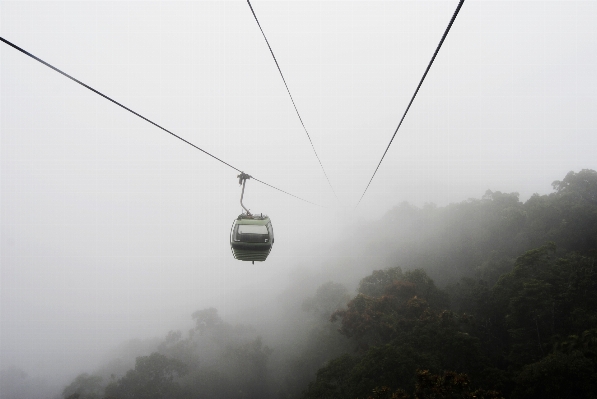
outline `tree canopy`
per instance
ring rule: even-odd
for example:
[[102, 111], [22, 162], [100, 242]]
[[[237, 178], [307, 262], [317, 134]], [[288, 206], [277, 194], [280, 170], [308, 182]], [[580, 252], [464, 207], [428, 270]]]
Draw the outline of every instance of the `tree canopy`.
[[597, 172], [586, 169], [553, 182], [554, 193], [533, 196], [523, 204], [517, 194], [488, 190], [483, 197], [441, 207], [429, 205], [420, 208], [403, 203], [366, 228], [375, 232], [375, 239], [362, 247], [384, 266], [360, 265], [362, 273], [350, 284], [324, 280], [312, 285], [309, 279], [296, 280], [269, 310], [274, 333], [250, 325], [232, 324], [223, 319], [215, 308], [200, 309], [191, 315], [193, 327], [186, 333], [171, 330], [148, 355], [136, 357], [135, 367], [123, 372], [122, 363], [100, 373], [79, 375], [61, 392], [64, 399], [135, 398], [369, 398], [592, 398], [597, 397], [597, 201]]

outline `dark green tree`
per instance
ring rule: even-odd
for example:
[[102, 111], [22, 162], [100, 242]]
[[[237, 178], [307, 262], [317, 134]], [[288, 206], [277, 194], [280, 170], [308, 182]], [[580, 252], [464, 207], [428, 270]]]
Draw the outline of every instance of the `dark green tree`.
[[570, 253], [564, 258], [557, 257], [554, 243], [529, 251], [517, 259], [514, 269], [503, 276], [493, 289], [492, 298], [495, 307], [501, 311], [509, 337], [509, 360], [519, 366], [536, 362], [548, 354], [559, 337], [566, 336], [589, 329], [597, 327], [597, 316], [595, 312], [597, 305], [597, 266], [594, 259]]
[[426, 370], [417, 370], [417, 382], [415, 392], [415, 399], [503, 399], [499, 392], [492, 390], [472, 389], [469, 377], [465, 374], [446, 371], [441, 374], [433, 374]]
[[394, 267], [383, 270], [374, 270], [371, 275], [364, 278], [359, 282], [358, 292], [366, 296], [373, 297], [378, 297], [384, 294], [386, 287], [396, 281], [402, 280], [404, 276], [401, 267]]
[[351, 380], [351, 373], [358, 361], [355, 357], [346, 354], [332, 360], [324, 367], [317, 371], [316, 380], [309, 385], [303, 397], [306, 399], [317, 399], [321, 398], [338, 399], [342, 399], [355, 397], [354, 392], [353, 384]]
[[187, 371], [186, 365], [178, 360], [170, 358], [156, 352], [148, 356], [143, 356], [136, 358], [135, 370], [129, 370], [126, 375], [114, 383], [110, 383], [105, 389], [105, 393], [107, 397], [123, 399], [141, 398], [148, 399], [163, 399], [182, 396], [182, 391], [177, 381], [179, 377], [184, 376]]
[[62, 396], [67, 399], [75, 396], [80, 399], [100, 399], [104, 391], [104, 387], [102, 383], [102, 376], [89, 375], [88, 373], [83, 373], [76, 377], [74, 381], [63, 389]]
[[552, 186], [558, 194], [564, 194], [573, 193], [578, 196], [583, 200], [593, 204], [597, 206], [597, 172], [589, 169], [584, 169], [577, 173], [570, 171], [562, 181], [553, 181]]
[[[310, 384], [305, 398], [328, 397], [367, 397], [375, 387], [387, 387], [391, 392], [401, 388], [411, 392], [415, 386], [415, 372], [418, 367], [439, 371], [449, 369], [470, 373], [479, 374], [484, 365], [477, 339], [462, 331], [462, 324], [466, 322], [466, 317], [462, 318], [444, 308], [448, 303], [444, 295], [423, 271], [416, 270], [402, 274], [402, 280], [387, 279], [387, 273], [374, 272], [375, 280], [370, 276], [362, 280], [367, 282], [375, 281], [379, 284], [386, 284], [382, 295], [370, 296], [360, 293], [348, 304], [347, 309], [335, 312], [331, 320], [341, 319], [341, 332], [357, 344], [357, 354], [353, 356], [346, 355], [330, 362], [317, 373], [316, 380]], [[373, 283], [367, 286], [379, 292]]]
[[516, 387], [513, 393], [512, 398], [541, 399], [577, 398], [582, 399], [596, 398], [597, 392], [597, 371], [594, 364], [579, 351], [575, 351], [568, 353], [553, 352], [537, 362], [524, 366], [516, 378]]

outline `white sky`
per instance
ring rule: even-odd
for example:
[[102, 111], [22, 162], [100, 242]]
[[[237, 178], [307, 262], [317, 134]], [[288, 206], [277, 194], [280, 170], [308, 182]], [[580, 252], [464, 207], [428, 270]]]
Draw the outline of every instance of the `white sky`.
[[276, 290], [275, 284], [297, 265], [321, 262], [313, 253], [346, 219], [375, 219], [400, 202], [445, 204], [482, 196], [486, 189], [520, 193], [523, 201], [534, 193], [549, 194], [552, 181], [584, 168], [597, 169], [597, 1], [466, 1], [415, 101], [359, 208], [354, 209], [403, 113], [457, 5], [457, 1], [311, 1], [253, 1], [254, 8], [276, 56], [303, 119], [340, 201], [336, 200], [313, 153], [264, 40], [245, 1], [216, 2], [17, 2], [0, 1], [1, 36], [233, 165], [278, 188], [326, 207], [312, 206], [249, 180], [244, 203], [252, 210], [269, 214], [276, 230], [276, 245], [267, 262], [255, 266], [233, 260], [228, 243], [229, 226], [240, 211], [236, 172], [17, 51], [0, 42], [1, 269], [0, 348], [1, 368], [13, 365], [41, 375], [51, 375], [51, 367], [72, 374], [96, 360], [107, 347], [127, 338], [164, 334], [199, 308], [214, 306], [226, 315], [243, 308], [230, 293], [234, 287], [250, 287], [255, 301]]

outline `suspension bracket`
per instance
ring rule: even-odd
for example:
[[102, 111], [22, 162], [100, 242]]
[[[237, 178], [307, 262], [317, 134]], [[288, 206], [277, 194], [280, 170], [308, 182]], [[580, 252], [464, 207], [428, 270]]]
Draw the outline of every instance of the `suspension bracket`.
[[243, 172], [237, 176], [239, 179], [239, 185], [242, 184], [242, 189], [240, 201], [241, 206], [245, 211], [247, 215], [247, 216], [252, 217], [252, 215], [249, 210], [245, 207], [243, 203], [243, 199], [245, 187], [246, 180], [250, 179], [251, 177], [250, 175], [246, 174]]

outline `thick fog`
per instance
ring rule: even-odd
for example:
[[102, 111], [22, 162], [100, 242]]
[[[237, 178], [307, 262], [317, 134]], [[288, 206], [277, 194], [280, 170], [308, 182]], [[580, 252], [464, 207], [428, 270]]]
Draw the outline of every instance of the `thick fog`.
[[[49, 2], [1, 1], [0, 32], [2, 37], [248, 174], [316, 205], [297, 199], [253, 180], [247, 182], [244, 203], [251, 211], [271, 216], [277, 239], [266, 263], [237, 262], [230, 253], [229, 232], [234, 218], [241, 212], [237, 172], [18, 51], [0, 42], [1, 269], [0, 368], [23, 370], [32, 378], [50, 381], [61, 390], [75, 375], [99, 368], [122, 341], [163, 337], [171, 330], [192, 328], [192, 312], [213, 306], [226, 321], [260, 324], [281, 300], [278, 294], [301, 279], [341, 265], [350, 252], [338, 253], [339, 243], [351, 236], [356, 250], [360, 222], [377, 220], [399, 202], [445, 204], [481, 197], [487, 189], [520, 193], [520, 200], [552, 191], [551, 183], [572, 170], [597, 169], [597, 3], [588, 1], [466, 1], [366, 195], [355, 209], [457, 5], [456, 1], [321, 2], [251, 2], [334, 190], [327, 182], [248, 4], [243, 1], [209, 2]], [[353, 281], [340, 273], [321, 280]], [[304, 296], [314, 295], [317, 286], [305, 285]]]

